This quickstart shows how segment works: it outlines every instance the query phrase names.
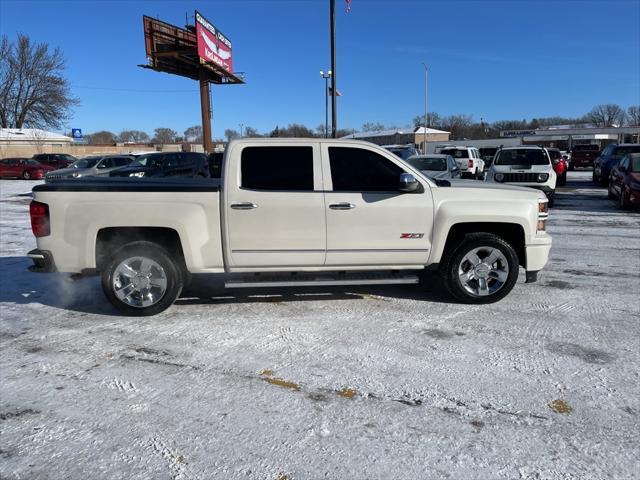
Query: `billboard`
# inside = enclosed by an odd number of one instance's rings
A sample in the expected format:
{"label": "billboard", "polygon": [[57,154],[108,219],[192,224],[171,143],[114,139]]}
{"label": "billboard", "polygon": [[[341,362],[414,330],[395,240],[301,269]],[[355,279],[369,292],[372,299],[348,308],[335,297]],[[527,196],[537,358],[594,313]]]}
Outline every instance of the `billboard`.
{"label": "billboard", "polygon": [[195,18],[198,52],[200,63],[211,64],[231,74],[233,73],[232,56],[232,46],[230,41],[215,27],[212,24],[196,11]]}

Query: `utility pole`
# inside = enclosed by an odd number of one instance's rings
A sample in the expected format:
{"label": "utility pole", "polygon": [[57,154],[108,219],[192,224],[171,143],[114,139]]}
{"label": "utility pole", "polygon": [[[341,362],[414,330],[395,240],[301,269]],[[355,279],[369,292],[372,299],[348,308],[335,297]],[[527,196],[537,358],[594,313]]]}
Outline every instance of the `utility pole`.
{"label": "utility pole", "polygon": [[426,152],[427,133],[428,123],[428,67],[425,62],[422,62],[425,70],[425,88],[424,111],[424,134],[423,149],[422,153],[425,154]]}
{"label": "utility pole", "polygon": [[336,97],[337,92],[336,87],[336,62],[335,39],[335,0],[330,0],[330,29],[331,43],[331,70],[332,74],[331,77],[332,109],[332,138],[337,138],[337,120]]}
{"label": "utility pole", "polygon": [[239,125],[240,129],[240,136],[242,139],[243,135],[243,130],[244,124],[240,123]]}
{"label": "utility pole", "polygon": [[205,71],[201,68],[199,71],[199,84],[201,104],[201,109],[203,133],[203,146],[206,153],[213,153],[214,149],[212,139],[211,116],[211,107],[209,85]]}
{"label": "utility pole", "polygon": [[320,71],[320,75],[325,79],[325,120],[324,137],[328,139],[328,93],[329,89],[328,84],[328,79],[332,77],[332,72],[330,69],[328,72]]}

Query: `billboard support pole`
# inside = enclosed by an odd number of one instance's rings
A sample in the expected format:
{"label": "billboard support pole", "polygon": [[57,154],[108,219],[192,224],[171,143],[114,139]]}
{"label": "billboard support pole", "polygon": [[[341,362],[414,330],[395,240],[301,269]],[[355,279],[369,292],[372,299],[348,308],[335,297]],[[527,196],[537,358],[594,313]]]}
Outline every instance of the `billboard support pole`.
{"label": "billboard support pole", "polygon": [[332,138],[337,138],[337,121],[336,98],[337,91],[336,88],[336,62],[335,39],[335,0],[330,0],[330,25],[331,47],[331,82],[332,86],[331,89],[332,121]]}
{"label": "billboard support pole", "polygon": [[202,124],[203,134],[203,146],[206,153],[213,153],[214,149],[212,140],[211,117],[211,106],[208,81],[207,81],[205,72],[201,67],[199,74],[200,97],[201,103]]}

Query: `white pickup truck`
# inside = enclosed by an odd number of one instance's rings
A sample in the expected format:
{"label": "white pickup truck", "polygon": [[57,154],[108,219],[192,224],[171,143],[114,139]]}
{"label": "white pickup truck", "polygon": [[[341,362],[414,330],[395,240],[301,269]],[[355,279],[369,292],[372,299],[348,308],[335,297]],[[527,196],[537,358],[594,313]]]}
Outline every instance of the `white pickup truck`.
{"label": "white pickup truck", "polygon": [[172,305],[193,274],[210,273],[224,274],[226,288],[403,283],[419,283],[419,272],[430,266],[438,267],[441,280],[456,300],[471,303],[490,303],[505,297],[516,283],[520,265],[526,270],[526,282],[533,282],[548,260],[552,239],[545,231],[547,200],[543,193],[531,189],[469,181],[432,181],[395,155],[376,145],[348,140],[292,139],[256,139],[233,140],[225,152],[221,179],[108,179],[64,180],[35,186],[29,212],[38,249],[28,252],[34,263],[32,270],[100,274],[105,295],[116,308],[128,315],[155,315]]}

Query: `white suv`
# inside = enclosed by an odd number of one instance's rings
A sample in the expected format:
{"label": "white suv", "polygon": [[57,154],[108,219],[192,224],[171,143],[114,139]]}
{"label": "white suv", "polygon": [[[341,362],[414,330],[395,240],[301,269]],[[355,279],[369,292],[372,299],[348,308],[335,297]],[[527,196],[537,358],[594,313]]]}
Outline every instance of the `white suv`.
{"label": "white suv", "polygon": [[475,147],[455,146],[442,148],[439,153],[452,156],[455,160],[459,167],[461,172],[461,178],[475,178],[481,180],[483,177],[485,162],[481,158],[479,150]]}
{"label": "white suv", "polygon": [[554,203],[554,196],[557,178],[548,153],[546,149],[536,146],[519,146],[515,147],[505,147],[497,151],[492,164],[486,175],[485,181],[510,184],[538,189],[543,191],[548,198],[550,208]]}

